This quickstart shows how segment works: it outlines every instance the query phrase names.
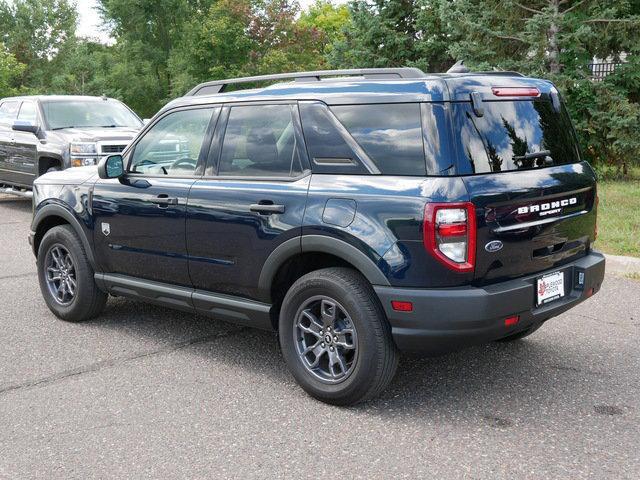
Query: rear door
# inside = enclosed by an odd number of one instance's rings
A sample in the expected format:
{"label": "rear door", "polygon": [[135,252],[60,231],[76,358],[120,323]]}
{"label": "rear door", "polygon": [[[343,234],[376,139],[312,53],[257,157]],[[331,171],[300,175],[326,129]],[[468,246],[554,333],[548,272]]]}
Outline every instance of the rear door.
{"label": "rear door", "polygon": [[121,274],[161,282],[186,286],[191,286],[187,262],[187,248],[185,238],[185,215],[189,190],[203,170],[214,125],[219,109],[211,107],[200,107],[173,111],[160,118],[136,143],[131,151],[126,174],[121,179],[97,180],[93,193],[94,235],[96,257],[103,272]]}
{"label": "rear door", "polygon": [[458,172],[466,175],[463,179],[478,215],[478,229],[475,276],[478,283],[487,283],[537,272],[561,265],[586,254],[594,241],[596,188],[594,175],[589,165],[581,160],[575,134],[566,111],[553,87],[540,82],[528,88],[493,88],[480,94],[481,103],[461,102],[452,106],[458,154]]}
{"label": "rear door", "polygon": [[189,255],[189,270],[195,289],[229,294],[262,300],[258,285],[259,276],[267,257],[281,244],[300,235],[310,176],[304,151],[296,104],[279,103],[275,104],[235,105],[223,108],[205,176],[194,184],[189,195],[186,230]]}

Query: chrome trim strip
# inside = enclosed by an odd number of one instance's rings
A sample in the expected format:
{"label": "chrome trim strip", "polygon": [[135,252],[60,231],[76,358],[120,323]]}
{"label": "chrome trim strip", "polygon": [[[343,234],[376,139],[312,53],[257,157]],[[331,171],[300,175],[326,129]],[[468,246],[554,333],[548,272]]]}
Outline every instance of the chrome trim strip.
{"label": "chrome trim strip", "polygon": [[589,212],[589,210],[581,210],[573,213],[557,217],[552,217],[544,219],[503,227],[500,227],[492,229],[492,233],[502,233],[511,231],[524,230],[533,227],[547,224],[576,217],[585,214]]}

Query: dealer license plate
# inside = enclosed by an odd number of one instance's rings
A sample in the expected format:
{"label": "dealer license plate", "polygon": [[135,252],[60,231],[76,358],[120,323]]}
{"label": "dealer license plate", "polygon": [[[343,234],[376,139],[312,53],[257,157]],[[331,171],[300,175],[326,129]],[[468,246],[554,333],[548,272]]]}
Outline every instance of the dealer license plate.
{"label": "dealer license plate", "polygon": [[564,272],[555,272],[537,279],[537,305],[540,306],[564,297]]}

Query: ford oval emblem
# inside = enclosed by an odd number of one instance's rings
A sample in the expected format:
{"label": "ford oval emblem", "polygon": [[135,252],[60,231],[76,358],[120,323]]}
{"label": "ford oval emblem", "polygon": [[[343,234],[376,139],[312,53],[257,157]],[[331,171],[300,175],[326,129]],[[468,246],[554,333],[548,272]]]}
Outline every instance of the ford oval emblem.
{"label": "ford oval emblem", "polygon": [[503,243],[499,240],[493,240],[495,241],[488,242],[485,246],[485,250],[488,252],[493,253],[498,251],[502,249],[503,247]]}

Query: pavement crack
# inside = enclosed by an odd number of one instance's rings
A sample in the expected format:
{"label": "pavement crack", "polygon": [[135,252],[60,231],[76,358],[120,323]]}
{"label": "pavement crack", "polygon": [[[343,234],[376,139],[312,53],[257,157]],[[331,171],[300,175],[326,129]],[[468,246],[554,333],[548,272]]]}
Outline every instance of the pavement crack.
{"label": "pavement crack", "polygon": [[8,280],[28,277],[37,276],[37,272],[30,272],[32,273],[27,273],[19,274],[4,276],[0,276],[0,280]]}
{"label": "pavement crack", "polygon": [[243,327],[224,333],[199,337],[181,342],[174,343],[155,350],[143,352],[139,352],[129,355],[107,360],[100,361],[73,369],[67,370],[48,376],[19,383],[0,386],[0,396],[6,394],[27,389],[43,387],[57,382],[88,373],[93,373],[108,368],[114,367],[131,361],[169,353],[195,345],[208,343],[222,338],[231,337],[248,329]]}

